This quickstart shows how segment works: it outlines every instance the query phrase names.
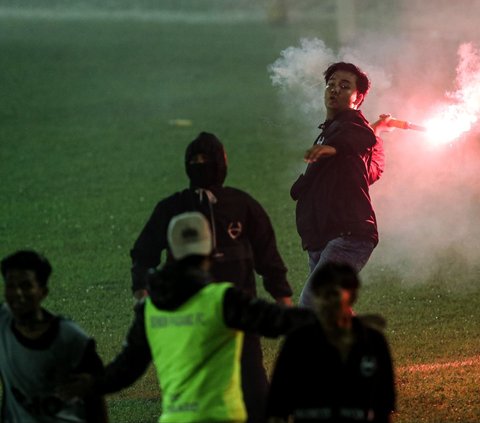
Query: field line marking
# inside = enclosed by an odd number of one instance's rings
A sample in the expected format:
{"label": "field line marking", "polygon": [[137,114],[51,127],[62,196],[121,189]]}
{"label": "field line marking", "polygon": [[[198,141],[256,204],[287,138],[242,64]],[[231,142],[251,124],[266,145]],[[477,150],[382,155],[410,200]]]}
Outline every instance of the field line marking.
{"label": "field line marking", "polygon": [[400,373],[425,372],[435,371],[436,370],[450,368],[456,368],[469,366],[480,365],[480,356],[476,356],[467,359],[455,361],[435,363],[419,364],[417,365],[403,366],[396,369]]}
{"label": "field line marking", "polygon": [[55,9],[0,7],[0,18],[31,19],[58,20],[98,20],[121,21],[126,20],[152,22],[175,23],[213,23],[260,22],[265,21],[266,17],[263,11],[254,11],[248,12],[240,10],[236,11],[220,11],[216,12],[208,11],[193,11],[189,12],[164,10],[160,9],[155,10],[117,9],[119,10],[97,9],[93,8],[87,9],[71,9],[65,8]]}
{"label": "field line marking", "polygon": [[[188,10],[150,9],[121,8],[116,9],[100,8],[70,8],[66,7],[60,8],[43,8],[0,6],[0,19],[34,19],[57,20],[101,20],[120,21],[127,20],[166,23],[220,23],[267,22],[267,13],[263,8],[247,9],[240,8],[233,10],[227,8],[218,10]],[[335,18],[332,12],[318,13],[317,19],[327,21]],[[299,18],[305,18],[311,16],[310,12],[300,11],[293,14]]]}

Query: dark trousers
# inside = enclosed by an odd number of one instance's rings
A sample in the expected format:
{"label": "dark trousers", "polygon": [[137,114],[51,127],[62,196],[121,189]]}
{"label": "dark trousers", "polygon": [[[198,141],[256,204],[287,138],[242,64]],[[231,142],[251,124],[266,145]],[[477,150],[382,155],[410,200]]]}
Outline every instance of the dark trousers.
{"label": "dark trousers", "polygon": [[245,334],[244,343],[241,360],[242,389],[248,416],[248,423],[266,423],[265,410],[269,384],[265,369],[263,365],[263,355],[261,347],[260,338],[254,335]]}

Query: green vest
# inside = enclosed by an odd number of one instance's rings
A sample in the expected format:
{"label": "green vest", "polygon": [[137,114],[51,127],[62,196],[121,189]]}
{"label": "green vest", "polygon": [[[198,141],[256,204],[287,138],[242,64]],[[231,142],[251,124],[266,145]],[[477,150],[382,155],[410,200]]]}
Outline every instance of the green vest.
{"label": "green vest", "polygon": [[240,356],[243,343],[243,332],[231,329],[225,325],[223,315],[223,301],[226,290],[232,286],[230,283],[216,283],[207,285],[176,310],[170,311],[156,309],[149,297],[146,301],[145,314],[145,327],[147,337],[162,393],[162,413],[159,419],[160,423],[221,422],[242,422],[246,420],[246,413],[241,389]]}

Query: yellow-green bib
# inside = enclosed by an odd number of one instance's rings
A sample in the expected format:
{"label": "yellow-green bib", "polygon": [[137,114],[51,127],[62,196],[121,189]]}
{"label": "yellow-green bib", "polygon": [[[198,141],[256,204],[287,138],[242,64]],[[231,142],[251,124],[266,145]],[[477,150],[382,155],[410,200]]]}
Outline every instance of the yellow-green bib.
{"label": "yellow-green bib", "polygon": [[241,389],[240,366],[240,355],[243,342],[243,333],[226,327],[223,316],[223,301],[226,290],[232,286],[230,283],[217,283],[207,285],[175,311],[158,310],[148,297],[146,302],[145,313],[145,328],[162,393],[162,413],[159,419],[160,423],[219,422],[237,421],[241,422],[246,420],[246,413]]}

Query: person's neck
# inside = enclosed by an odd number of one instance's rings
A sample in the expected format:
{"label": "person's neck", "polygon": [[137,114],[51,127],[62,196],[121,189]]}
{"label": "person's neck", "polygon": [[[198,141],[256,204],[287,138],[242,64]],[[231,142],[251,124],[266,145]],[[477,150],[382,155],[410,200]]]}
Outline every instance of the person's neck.
{"label": "person's neck", "polygon": [[33,313],[27,316],[23,316],[20,318],[16,318],[14,322],[15,328],[25,337],[30,339],[34,339],[38,338],[46,332],[50,326],[51,320],[50,316],[42,309],[38,309]]}
{"label": "person's neck", "polygon": [[334,119],[337,114],[337,112],[333,111],[327,111],[326,117],[326,121],[330,121]]}
{"label": "person's neck", "polygon": [[352,316],[353,315],[344,313],[339,318],[338,323],[337,321],[337,326],[339,330],[344,332],[346,331],[350,331],[352,327]]}
{"label": "person's neck", "polygon": [[348,111],[352,111],[359,110],[354,107],[347,109],[339,111],[340,110],[333,109],[327,110],[326,116],[326,120],[329,121],[329,120],[333,120],[338,117],[338,115]]}
{"label": "person's neck", "polygon": [[326,336],[329,342],[338,350],[343,362],[347,359],[354,338],[352,328],[352,319],[351,315],[343,315],[343,313],[335,323],[330,322],[322,321]]}

